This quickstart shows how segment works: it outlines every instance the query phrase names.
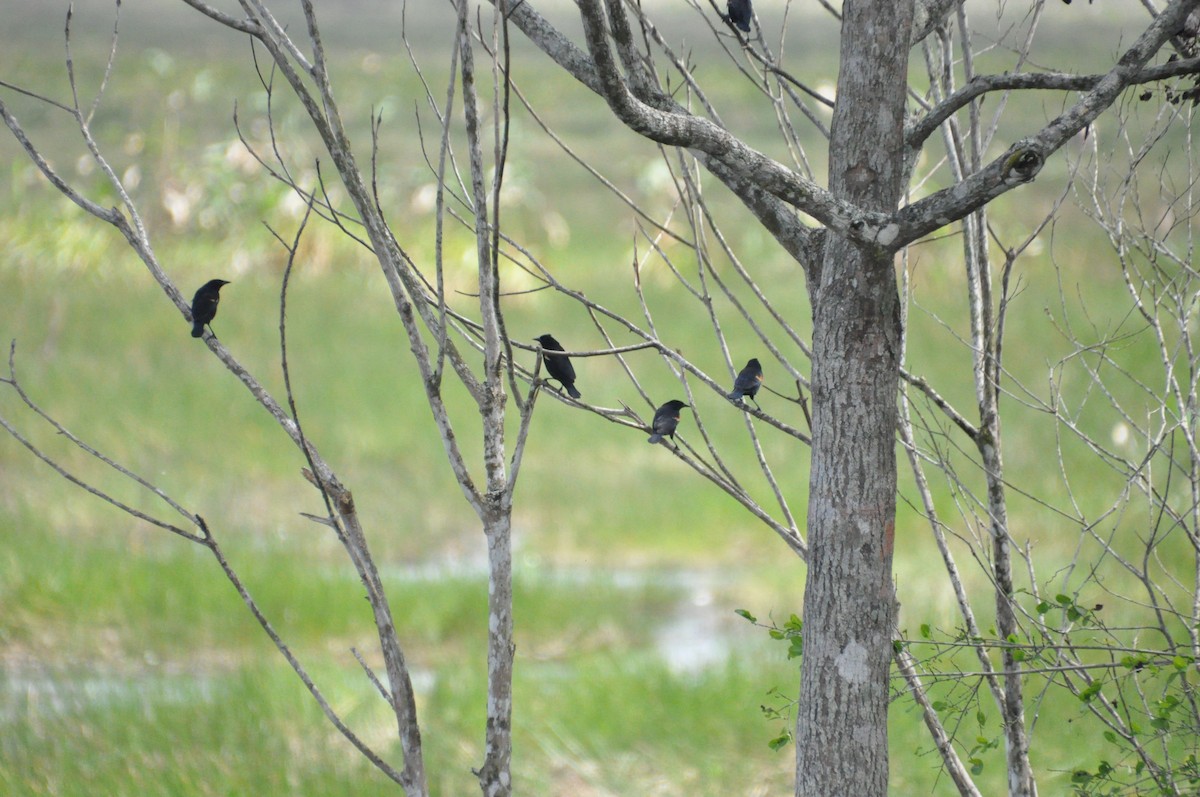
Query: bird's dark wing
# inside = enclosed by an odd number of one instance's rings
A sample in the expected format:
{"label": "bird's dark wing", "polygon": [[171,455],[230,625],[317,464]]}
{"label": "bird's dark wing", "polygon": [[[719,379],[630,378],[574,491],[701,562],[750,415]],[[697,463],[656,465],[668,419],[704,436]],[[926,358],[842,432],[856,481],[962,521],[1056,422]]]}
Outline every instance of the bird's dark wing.
{"label": "bird's dark wing", "polygon": [[751,18],[751,4],[750,0],[729,0],[727,7],[729,20],[741,30],[745,32],[750,32],[751,28],[750,24]]}

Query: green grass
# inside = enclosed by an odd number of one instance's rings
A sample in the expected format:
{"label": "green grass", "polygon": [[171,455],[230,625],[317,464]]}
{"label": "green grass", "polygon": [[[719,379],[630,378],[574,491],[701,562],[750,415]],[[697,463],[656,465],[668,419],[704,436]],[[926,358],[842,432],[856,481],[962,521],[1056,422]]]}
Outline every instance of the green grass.
{"label": "green grass", "polygon": [[38,671],[0,675],[6,694],[17,696],[6,700],[3,740],[0,744],[0,789],[11,795],[139,795],[304,794],[394,794],[390,782],[357,756],[347,743],[331,740],[323,717],[298,682],[283,677],[279,667],[248,664],[233,672],[113,673],[91,670]]}

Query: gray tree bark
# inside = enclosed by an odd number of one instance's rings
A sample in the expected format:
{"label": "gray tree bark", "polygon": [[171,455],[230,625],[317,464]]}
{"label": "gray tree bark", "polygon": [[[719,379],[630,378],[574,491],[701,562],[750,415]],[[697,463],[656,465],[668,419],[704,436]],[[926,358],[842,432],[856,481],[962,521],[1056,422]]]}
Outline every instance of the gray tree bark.
{"label": "gray tree bark", "polygon": [[[900,345],[899,303],[892,251],[858,243],[830,230],[817,283],[810,282],[814,321],[812,369],[813,435],[808,522],[810,550],[803,616],[803,651],[797,727],[796,795],[886,795],[888,782],[887,695],[894,619],[892,569],[896,479],[895,437]],[[844,5],[841,63],[831,134],[829,184],[832,195],[870,211],[894,213],[902,194],[905,102],[909,33],[913,16],[913,0],[862,0]]]}

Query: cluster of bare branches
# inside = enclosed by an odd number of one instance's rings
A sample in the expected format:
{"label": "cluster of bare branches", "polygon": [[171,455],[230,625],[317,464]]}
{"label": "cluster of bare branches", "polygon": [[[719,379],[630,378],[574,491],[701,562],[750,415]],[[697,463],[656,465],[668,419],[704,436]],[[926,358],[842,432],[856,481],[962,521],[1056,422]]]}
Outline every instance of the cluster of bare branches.
{"label": "cluster of bare branches", "polygon": [[[1200,724],[1194,686],[1200,584],[1194,427],[1197,362],[1192,343],[1198,284],[1190,264],[1195,172],[1190,155],[1191,123],[1188,108],[1164,102],[1149,125],[1139,122],[1134,105],[1119,112],[1116,132],[1093,132],[1068,159],[1067,183],[1040,221],[1013,243],[989,222],[985,208],[964,219],[961,229],[970,322],[965,345],[973,358],[976,404],[968,411],[954,406],[920,375],[908,371],[900,427],[920,501],[956,596],[959,620],[954,631],[938,632],[926,624],[906,644],[921,659],[929,682],[951,682],[944,705],[979,708],[981,685],[999,710],[1012,794],[1037,793],[1029,752],[1041,704],[1075,705],[1095,718],[1114,753],[1082,758],[1069,777],[1078,793],[1105,793],[1116,785],[1165,794],[1189,794],[1196,784],[1196,739]],[[1111,325],[1069,287],[1083,263],[1060,267],[1060,311],[1050,317],[1069,353],[1047,364],[1046,386],[1037,386],[1004,365],[1005,326],[1018,289],[1022,264],[1037,265],[1044,236],[1052,239],[1072,191],[1086,214],[1105,232],[1116,258],[1093,251],[1087,270],[1120,270],[1131,301]],[[1061,494],[1028,484],[1004,465],[1001,417],[1005,414],[1043,430],[1044,458],[1055,457],[1061,473]],[[955,176],[976,169],[1001,120],[998,110],[989,121],[974,106],[969,125],[943,124],[947,167]],[[995,79],[971,74],[970,58],[963,58],[965,88],[955,85],[954,52],[970,53],[965,24],[957,50],[944,32],[924,45],[936,101],[967,94]],[[1042,508],[1056,532],[1076,530],[1079,538],[1066,558],[1054,547],[1038,554],[1033,533],[1014,530],[1008,508],[1013,495]],[[982,565],[995,599],[995,625],[983,622],[956,553],[965,547],[970,567]],[[929,472],[949,487],[959,518],[955,522],[937,509]],[[1017,64],[1027,61],[1041,14],[1040,5],[1029,18],[1023,45],[1015,48]],[[1014,74],[995,83],[996,88],[1031,86],[1041,80]],[[1057,78],[1038,87],[1086,88],[1091,83]],[[1097,481],[1108,487],[1098,508],[1094,494]],[[1134,341],[1154,341],[1152,359]],[[961,654],[969,652],[977,665],[964,667]],[[1165,69],[1186,63],[1173,55]]]}
{"label": "cluster of bare branches", "polygon": [[[302,235],[313,212],[370,251],[387,281],[450,464],[463,493],[480,519],[489,557],[488,715],[485,758],[477,774],[485,794],[506,794],[510,791],[512,644],[511,525],[512,498],[537,394],[537,382],[527,389],[518,385],[499,309],[499,195],[507,146],[506,132],[498,127],[492,156],[497,170],[489,187],[485,170],[485,136],[480,117],[468,4],[459,2],[451,50],[451,80],[438,119],[440,127],[439,168],[446,168],[454,102],[461,103],[469,166],[465,222],[477,235],[478,318],[470,323],[470,347],[482,352],[482,366],[474,368],[454,333],[458,319],[448,310],[441,278],[441,248],[439,244],[432,280],[413,262],[387,225],[374,174],[360,171],[332,87],[329,64],[312,2],[303,3],[304,38],[293,38],[261,1],[243,4],[244,17],[235,18],[200,1],[188,3],[215,22],[248,35],[267,57],[255,61],[266,96],[272,147],[269,153],[257,152],[243,139],[267,172],[297,192],[307,209],[291,241],[271,230],[288,254],[280,298],[280,351],[286,387],[286,409],[214,334],[204,336],[210,351],[238,378],[309,463],[303,475],[319,492],[327,512],[309,518],[332,529],[358,574],[370,604],[386,672],[381,680],[357,650],[351,651],[394,715],[404,761],[396,767],[365,743],[334,711],[303,665],[275,630],[222,552],[215,533],[200,515],[187,509],[157,487],[85,444],[32,402],[16,378],[14,345],[6,384],[46,422],[77,445],[160,498],[196,531],[139,511],[75,477],[30,442],[7,419],[0,421],[9,433],[70,480],[118,508],[209,549],[245,603],[338,730],[379,769],[412,796],[428,793],[412,680],[387,596],[351,494],[301,425],[297,397],[291,388],[286,332],[287,287]],[[71,47],[71,13],[66,16],[67,71],[72,98],[64,102],[23,87],[4,85],[68,114],[90,156],[121,200],[117,208],[103,208],[56,171],[2,101],[0,117],[47,179],[86,212],[118,229],[181,314],[190,319],[188,304],[157,257],[141,213],[92,133],[91,123],[111,77],[119,40],[119,25],[114,24],[109,61],[96,95],[87,103],[79,96]],[[286,84],[290,97],[300,102],[334,165],[335,178],[350,199],[351,209],[336,207],[318,163],[319,185],[310,188],[296,182],[297,167],[278,140],[272,102],[279,80]],[[442,399],[443,380],[449,372],[467,388],[483,418],[483,478],[477,480],[460,450],[453,420]],[[506,439],[507,384],[516,398],[520,423],[514,442]],[[506,122],[506,91],[495,93],[491,117],[498,126]],[[445,209],[439,192],[437,217],[440,229]]]}

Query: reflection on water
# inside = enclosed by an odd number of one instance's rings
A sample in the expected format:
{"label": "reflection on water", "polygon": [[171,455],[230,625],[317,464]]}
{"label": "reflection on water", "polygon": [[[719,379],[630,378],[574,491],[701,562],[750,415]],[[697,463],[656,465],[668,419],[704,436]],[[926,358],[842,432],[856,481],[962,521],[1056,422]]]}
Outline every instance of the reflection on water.
{"label": "reflection on water", "polygon": [[76,671],[51,670],[35,664],[0,671],[0,726],[29,716],[70,714],[93,708],[129,703],[134,704],[152,702],[158,705],[188,705],[210,700],[214,691],[213,677],[197,672],[173,674],[141,673],[126,675],[116,673],[94,674]]}
{"label": "reflection on water", "polygon": [[[746,623],[735,618],[732,607],[720,604],[715,598],[716,591],[732,581],[725,572],[704,569],[594,568],[583,566],[550,566],[528,556],[516,564],[514,578],[527,584],[539,584],[581,586],[603,585],[629,591],[659,586],[679,594],[670,612],[660,618],[654,633],[655,653],[675,674],[696,673],[725,663],[734,649],[754,636]],[[485,580],[488,576],[486,559],[481,556],[461,559],[442,559],[419,564],[385,568],[382,572],[384,578],[407,582],[428,582],[452,578]]]}
{"label": "reflection on water", "polygon": [[[695,674],[726,663],[734,651],[761,642],[761,635],[733,615],[733,608],[716,598],[729,582],[728,573],[709,570],[565,567],[550,567],[531,560],[517,564],[515,579],[528,585],[602,586],[631,591],[652,587],[665,589],[675,597],[668,609],[652,619],[652,653],[677,675]],[[129,673],[113,672],[97,673],[70,666],[31,662],[0,666],[0,726],[28,716],[68,714],[86,709],[124,703],[191,704],[212,700],[218,676],[198,670],[166,671],[149,661],[150,668]],[[481,559],[431,562],[384,569],[382,576],[391,582],[423,583],[450,579],[487,580],[486,562]],[[412,672],[413,686],[419,693],[433,689],[435,673],[425,670]],[[356,671],[346,677],[361,677]],[[562,673],[569,678],[569,667]]]}

